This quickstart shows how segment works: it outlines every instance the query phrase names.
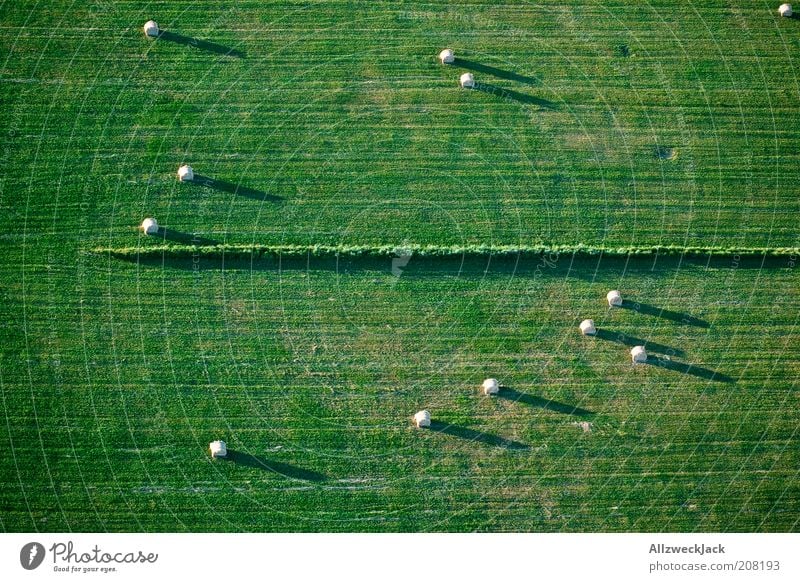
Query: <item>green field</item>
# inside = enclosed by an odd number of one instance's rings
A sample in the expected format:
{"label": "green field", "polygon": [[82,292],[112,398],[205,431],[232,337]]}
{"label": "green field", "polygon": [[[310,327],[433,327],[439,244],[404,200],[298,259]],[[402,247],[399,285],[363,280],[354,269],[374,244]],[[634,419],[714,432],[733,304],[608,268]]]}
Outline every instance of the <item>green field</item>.
{"label": "green field", "polygon": [[[800,20],[777,17],[777,4],[746,1],[589,2],[573,8],[561,2],[149,2],[0,2],[0,207],[6,226],[0,238],[0,433],[6,453],[0,456],[0,531],[796,531],[800,522],[799,378],[800,374],[800,156],[799,85],[794,57],[800,47]],[[147,215],[156,217],[168,235],[147,238],[136,228]],[[221,437],[233,451],[228,460],[210,460],[207,443]],[[414,429],[410,417],[422,407],[432,411],[433,430]],[[180,164],[191,163],[203,183],[179,183],[174,173]],[[631,366],[629,348],[643,342],[651,356],[648,364]],[[504,383],[500,395],[488,399],[478,388],[488,375]],[[171,35],[148,40],[140,26],[152,17]],[[604,297],[617,288],[631,303],[609,311]],[[602,335],[582,338],[577,324],[593,317]],[[479,90],[459,89],[458,75],[473,71]],[[446,46],[462,60],[445,67],[435,57]]]}

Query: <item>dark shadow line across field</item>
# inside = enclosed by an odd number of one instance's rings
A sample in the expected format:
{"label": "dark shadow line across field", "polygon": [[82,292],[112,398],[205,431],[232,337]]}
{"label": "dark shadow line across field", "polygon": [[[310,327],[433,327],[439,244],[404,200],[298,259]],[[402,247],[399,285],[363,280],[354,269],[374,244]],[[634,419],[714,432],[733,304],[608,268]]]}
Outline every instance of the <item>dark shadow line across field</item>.
{"label": "dark shadow line across field", "polygon": [[205,246],[213,246],[218,244],[217,241],[200,236],[194,233],[188,233],[165,227],[159,226],[156,234],[151,236],[160,237],[167,241],[188,245]]}
{"label": "dark shadow line across field", "polygon": [[[120,259],[144,265],[190,270],[296,271],[333,271],[345,276],[362,272],[383,273],[401,281],[409,279],[449,277],[478,278],[494,275],[537,278],[575,278],[601,283],[616,283],[621,274],[671,277],[687,265],[683,257],[660,257],[656,260],[651,256],[620,257],[608,255],[603,257],[568,255],[553,260],[539,253],[523,253],[501,256],[467,254],[447,257],[412,255],[405,264],[400,274],[393,273],[393,256],[318,256],[309,254],[280,256],[262,252],[244,252],[226,251],[204,254],[197,260],[191,252],[178,249],[170,254],[160,252],[153,257],[145,254],[127,255],[110,253]],[[702,260],[701,268],[770,269],[786,268],[788,257],[761,257],[739,259],[734,267],[728,257],[716,257]]]}
{"label": "dark shadow line across field", "polygon": [[539,408],[563,414],[579,416],[589,416],[594,414],[593,412],[579,407],[548,399],[521,392],[515,389],[503,386],[495,396],[501,398]]}
{"label": "dark shadow line across field", "polygon": [[186,182],[189,183],[204,186],[212,189],[258,200],[273,202],[283,201],[284,197],[268,194],[264,191],[252,188],[238,184],[201,175],[195,174],[193,180]]}
{"label": "dark shadow line across field", "polygon": [[653,305],[628,300],[624,300],[620,308],[638,312],[639,313],[697,327],[706,328],[710,327],[710,324],[704,320],[692,316],[687,314],[661,308]]}
{"label": "dark shadow line across field", "polygon": [[534,77],[522,75],[514,72],[487,65],[470,60],[456,57],[451,65],[466,69],[477,73],[481,73],[512,81],[530,85],[537,85],[541,82]]}
{"label": "dark shadow line across field", "polygon": [[530,448],[528,445],[498,436],[461,426],[438,421],[431,421],[430,430],[440,433],[445,434],[469,441],[476,442],[490,446],[504,448],[511,450],[526,450]]}
{"label": "dark shadow line across field", "polygon": [[324,481],[328,478],[320,473],[285,463],[267,459],[263,457],[228,449],[225,457],[220,458],[234,463],[238,465],[254,468],[276,473],[289,478],[307,481],[318,482]]}
{"label": "dark shadow line across field", "polygon": [[734,379],[724,374],[702,367],[657,357],[648,357],[645,363],[651,365],[680,373],[697,377],[703,379],[727,383],[735,383]]}
{"label": "dark shadow line across field", "polygon": [[544,109],[554,110],[557,109],[556,104],[548,100],[512,90],[503,88],[498,86],[486,83],[475,83],[474,90],[496,96],[502,99],[505,99],[527,105],[534,105]]}
{"label": "dark shadow line across field", "polygon": [[239,58],[243,58],[245,55],[243,51],[213,42],[201,40],[196,38],[186,36],[168,31],[161,31],[158,36],[158,39],[186,46],[190,46],[205,51],[227,56]]}
{"label": "dark shadow line across field", "polygon": [[677,356],[681,357],[685,356],[685,352],[681,349],[669,346],[622,333],[603,329],[598,329],[594,337],[600,339],[617,343],[631,347],[640,345],[645,347],[649,351],[656,352],[672,356]]}

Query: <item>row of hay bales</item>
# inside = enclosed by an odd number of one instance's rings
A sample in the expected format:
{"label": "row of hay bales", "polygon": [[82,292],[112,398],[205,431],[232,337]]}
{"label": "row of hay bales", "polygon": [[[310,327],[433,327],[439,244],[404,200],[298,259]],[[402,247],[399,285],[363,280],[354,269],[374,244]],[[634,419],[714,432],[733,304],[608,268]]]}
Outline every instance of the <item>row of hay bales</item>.
{"label": "row of hay bales", "polygon": [[[500,391],[501,386],[497,379],[493,378],[487,378],[482,384],[481,388],[484,394],[488,396],[496,394]],[[419,428],[429,427],[431,423],[431,415],[429,410],[421,410],[415,414],[413,418],[415,425]],[[647,361],[647,354],[644,346],[634,346],[630,352],[633,364],[643,363]],[[607,293],[606,297],[609,307],[617,307],[622,306],[623,302],[621,294],[618,290],[612,290]],[[580,332],[584,335],[594,335],[598,332],[592,319],[584,319],[579,326]]]}
{"label": "row of hay bales", "polygon": [[[494,378],[486,378],[481,385],[481,390],[485,395],[490,396],[498,393],[501,387],[499,381]],[[431,413],[427,410],[420,410],[412,417],[417,428],[426,428],[431,426]]]}
{"label": "row of hay bales", "polygon": [[[644,346],[638,345],[629,350],[633,364],[647,362],[647,353]],[[619,290],[612,290],[607,293],[606,298],[610,308],[623,306],[623,299]],[[592,319],[585,319],[580,323],[579,328],[581,334],[587,336],[596,335],[597,331],[596,327]]]}
{"label": "row of hay bales", "polygon": [[[431,414],[429,410],[419,410],[413,417],[414,424],[418,428],[427,428],[431,426]],[[227,446],[225,441],[217,440],[209,444],[210,453],[212,458],[223,457],[227,456]],[[488,378],[482,383],[481,388],[484,394],[490,396],[498,393],[500,389],[500,384],[496,378]]]}
{"label": "row of hay bales", "polygon": [[[149,217],[144,219],[139,228],[147,235],[154,235],[159,233],[159,226],[156,219],[151,217]],[[192,181],[194,177],[193,167],[186,165],[181,165],[178,170],[177,174],[180,181]]]}
{"label": "row of hay bales", "polygon": [[[413,414],[413,423],[418,428],[429,428],[432,422],[431,411],[424,409]],[[502,387],[499,381],[494,378],[486,378],[480,387],[484,395],[491,396],[497,394]],[[629,350],[633,365],[646,362],[648,357],[644,346],[638,345]],[[223,457],[227,455],[226,443],[222,441],[212,441],[209,446],[212,457]],[[605,297],[610,308],[623,306],[622,294],[617,290],[610,290]],[[578,327],[582,335],[590,336],[597,334],[597,329],[592,319],[584,319]]]}
{"label": "row of hay bales", "polygon": [[[460,75],[459,81],[461,88],[474,88],[476,85],[475,79],[473,73],[466,72]],[[445,48],[439,54],[439,59],[442,64],[455,64],[455,55],[453,49]],[[784,3],[779,6],[778,11],[781,17],[793,18],[793,13],[792,4]]]}
{"label": "row of hay bales", "polygon": [[[442,64],[455,64],[455,56],[452,49],[446,48],[439,53],[439,59]],[[466,72],[460,76],[459,80],[461,88],[475,88],[475,80],[473,74]]]}

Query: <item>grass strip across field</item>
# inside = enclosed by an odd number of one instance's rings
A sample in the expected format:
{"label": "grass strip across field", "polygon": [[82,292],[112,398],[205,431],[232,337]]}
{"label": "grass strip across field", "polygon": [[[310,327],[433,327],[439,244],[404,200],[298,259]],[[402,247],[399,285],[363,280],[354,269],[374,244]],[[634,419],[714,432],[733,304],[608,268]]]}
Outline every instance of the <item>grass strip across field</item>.
{"label": "grass strip across field", "polygon": [[118,258],[147,257],[167,255],[181,257],[190,255],[217,256],[305,256],[370,256],[379,257],[400,255],[435,256],[497,256],[565,254],[580,256],[610,255],[615,256],[640,255],[649,256],[683,256],[700,257],[704,256],[757,257],[787,257],[800,256],[800,248],[789,247],[775,248],[740,248],[663,246],[641,247],[598,247],[582,245],[536,246],[502,245],[480,245],[458,246],[407,244],[391,245],[312,245],[218,244],[208,245],[198,244],[160,245],[141,247],[96,248],[94,252],[100,254],[109,254]]}

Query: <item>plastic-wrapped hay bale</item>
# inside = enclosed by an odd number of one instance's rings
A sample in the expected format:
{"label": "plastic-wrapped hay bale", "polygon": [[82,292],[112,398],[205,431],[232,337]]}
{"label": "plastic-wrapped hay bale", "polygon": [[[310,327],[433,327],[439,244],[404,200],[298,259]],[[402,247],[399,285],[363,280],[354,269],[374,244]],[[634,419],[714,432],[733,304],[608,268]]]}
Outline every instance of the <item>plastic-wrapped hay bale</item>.
{"label": "plastic-wrapped hay bale", "polygon": [[223,457],[227,456],[227,449],[225,441],[217,440],[209,444],[210,453],[212,458]]}
{"label": "plastic-wrapped hay bale", "polygon": [[484,394],[488,395],[497,394],[500,388],[499,383],[496,379],[492,378],[487,378],[482,384]]}
{"label": "plastic-wrapped hay bale", "polygon": [[475,84],[474,76],[470,73],[463,73],[460,78],[460,86],[463,88],[474,88]]}
{"label": "plastic-wrapped hay bale", "polygon": [[156,22],[152,20],[148,20],[145,24],[143,28],[145,35],[149,37],[157,37],[160,32],[159,28]]}
{"label": "plastic-wrapped hay bale", "polygon": [[145,218],[141,224],[141,228],[146,235],[156,234],[159,228],[156,219],[152,218]]}
{"label": "plastic-wrapped hay bale", "polygon": [[621,306],[623,301],[620,292],[617,290],[613,290],[608,292],[607,296],[607,300],[610,307]]}
{"label": "plastic-wrapped hay bale", "polygon": [[779,6],[779,14],[784,17],[790,18],[793,16],[793,12],[792,5],[787,3],[785,3]]}
{"label": "plastic-wrapped hay bale", "polygon": [[647,361],[647,354],[644,346],[636,346],[631,349],[631,355],[633,363],[642,363]]}
{"label": "plastic-wrapped hay bale", "polygon": [[415,423],[418,428],[429,427],[431,423],[431,419],[430,412],[426,410],[421,410],[414,415],[414,419]]}
{"label": "plastic-wrapped hay bale", "polygon": [[442,64],[449,64],[453,63],[455,59],[453,51],[450,49],[443,49],[439,54],[439,58]]}
{"label": "plastic-wrapped hay bale", "polygon": [[181,165],[178,170],[178,176],[180,181],[192,181],[194,176],[192,167],[188,165]]}
{"label": "plastic-wrapped hay bale", "polygon": [[592,319],[585,319],[580,323],[579,328],[583,335],[594,335],[597,331],[594,323]]}

